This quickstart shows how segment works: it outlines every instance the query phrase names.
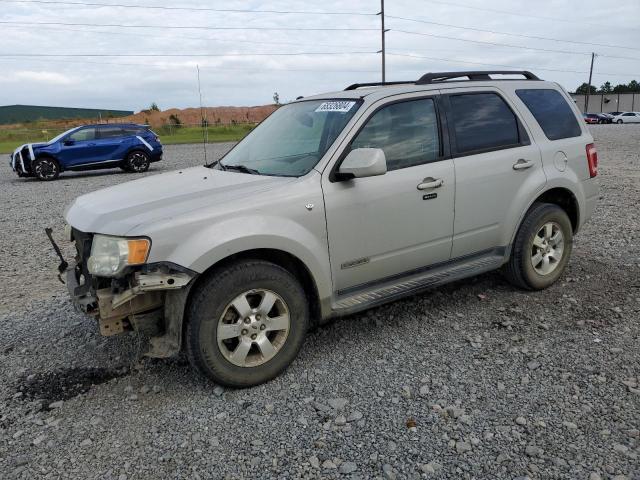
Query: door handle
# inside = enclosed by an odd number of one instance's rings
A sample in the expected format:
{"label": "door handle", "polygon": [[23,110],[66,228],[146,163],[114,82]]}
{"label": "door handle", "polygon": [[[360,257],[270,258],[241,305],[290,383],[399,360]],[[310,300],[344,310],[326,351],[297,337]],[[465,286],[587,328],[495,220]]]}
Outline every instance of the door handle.
{"label": "door handle", "polygon": [[444,179],[435,179],[431,177],[427,177],[421,183],[417,185],[417,189],[420,190],[424,190],[433,188],[437,188],[441,187],[444,183]]}
{"label": "door handle", "polygon": [[523,159],[519,159],[513,166],[514,171],[515,170],[522,170],[530,168],[535,164],[531,161]]}

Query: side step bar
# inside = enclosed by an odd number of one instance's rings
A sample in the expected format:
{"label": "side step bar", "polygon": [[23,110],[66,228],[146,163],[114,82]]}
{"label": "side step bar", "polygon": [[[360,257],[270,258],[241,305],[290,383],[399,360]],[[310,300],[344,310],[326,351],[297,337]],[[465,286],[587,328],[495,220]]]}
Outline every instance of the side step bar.
{"label": "side step bar", "polygon": [[503,264],[506,256],[506,249],[504,247],[465,257],[416,271],[392,280],[377,282],[373,285],[366,285],[355,291],[336,296],[332,306],[333,316],[344,316],[374,307],[382,304],[415,294],[430,288],[497,269]]}

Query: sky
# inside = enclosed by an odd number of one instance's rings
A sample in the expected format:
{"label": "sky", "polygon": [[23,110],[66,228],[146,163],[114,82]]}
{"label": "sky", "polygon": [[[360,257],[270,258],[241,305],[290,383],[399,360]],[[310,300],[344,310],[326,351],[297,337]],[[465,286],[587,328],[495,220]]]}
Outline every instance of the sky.
{"label": "sky", "polygon": [[[282,0],[274,1],[134,0],[41,0],[24,2],[0,0],[0,105],[22,104],[133,110],[138,111],[155,102],[163,109],[199,106],[197,67],[199,67],[203,103],[208,106],[248,106],[272,103],[276,91],[282,103],[300,96],[339,90],[352,83],[381,80],[380,0],[325,1]],[[544,79],[556,81],[571,91],[587,80],[592,51],[596,53],[593,82],[596,87],[609,80],[613,85],[640,78],[640,0],[617,0],[613,3],[591,0],[385,0],[387,81],[416,79],[429,71],[507,69],[511,67],[528,69]],[[221,12],[201,9],[234,9],[252,12]]]}

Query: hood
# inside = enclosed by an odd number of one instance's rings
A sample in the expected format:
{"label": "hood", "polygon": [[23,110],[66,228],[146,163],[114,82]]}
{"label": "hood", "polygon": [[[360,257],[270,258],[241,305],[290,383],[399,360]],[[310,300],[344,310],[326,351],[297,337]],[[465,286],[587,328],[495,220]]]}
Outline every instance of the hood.
{"label": "hood", "polygon": [[236,201],[246,200],[296,180],[292,178],[263,176],[216,170],[201,166],[152,176],[100,190],[78,197],[67,209],[64,216],[69,224],[80,231],[116,235],[125,235],[134,228],[155,222],[168,219],[204,208],[216,207]]}

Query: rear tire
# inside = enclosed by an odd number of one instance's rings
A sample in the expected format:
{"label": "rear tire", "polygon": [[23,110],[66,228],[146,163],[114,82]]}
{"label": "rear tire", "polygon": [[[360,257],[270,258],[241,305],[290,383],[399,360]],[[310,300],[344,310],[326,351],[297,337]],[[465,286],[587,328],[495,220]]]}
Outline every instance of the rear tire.
{"label": "rear tire", "polygon": [[555,204],[541,203],[536,203],[528,211],[519,229],[514,242],[510,258],[504,269],[504,273],[508,281],[517,287],[528,290],[540,290],[549,287],[561,276],[569,260],[572,249],[573,231],[571,223],[565,211]]}
{"label": "rear tire", "polygon": [[299,282],[290,272],[279,266],[262,260],[248,260],[229,265],[212,273],[195,288],[186,311],[185,349],[191,365],[218,384],[240,388],[254,386],[272,379],[285,370],[298,354],[307,332],[309,320],[309,311],[305,293]]}
{"label": "rear tire", "polygon": [[142,151],[137,150],[130,153],[127,157],[125,161],[124,168],[122,168],[126,171],[136,173],[141,173],[146,172],[149,168],[150,164],[150,160],[149,155]]}
{"label": "rear tire", "polygon": [[49,181],[57,179],[60,173],[60,167],[58,163],[55,159],[48,157],[44,157],[35,160],[32,164],[31,168],[33,175],[37,178],[42,181]]}

